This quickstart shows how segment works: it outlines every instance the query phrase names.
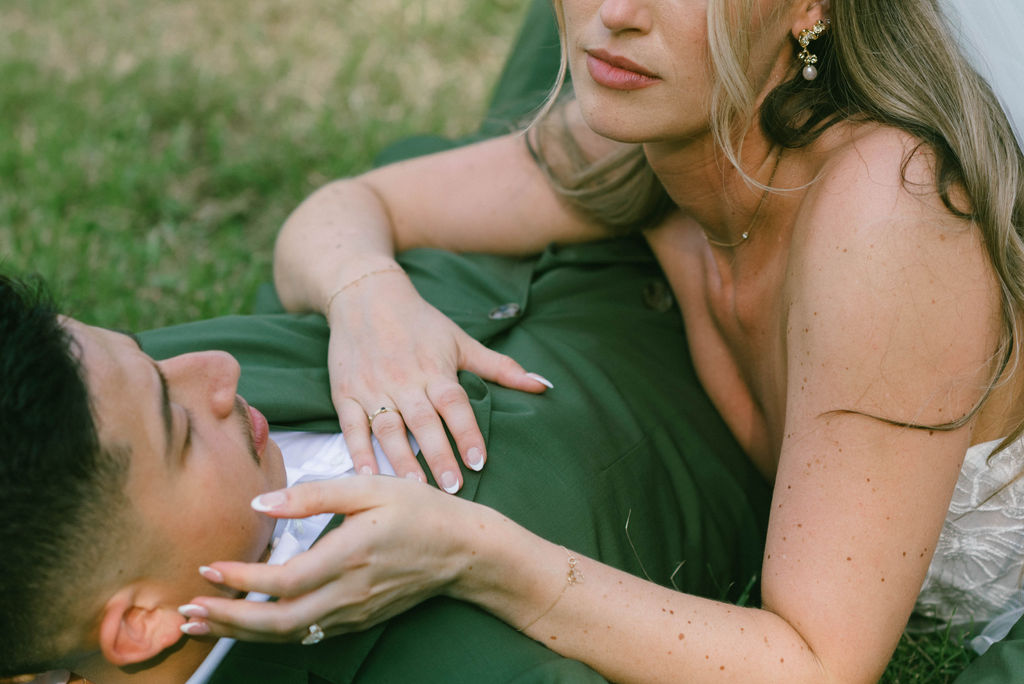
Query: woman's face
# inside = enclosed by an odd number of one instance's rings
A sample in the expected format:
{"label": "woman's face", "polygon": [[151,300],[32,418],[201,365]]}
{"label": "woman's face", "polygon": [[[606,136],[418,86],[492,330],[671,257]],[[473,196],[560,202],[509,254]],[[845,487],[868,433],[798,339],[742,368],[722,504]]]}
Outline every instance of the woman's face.
{"label": "woman's face", "polygon": [[[712,80],[709,56],[707,24],[708,0],[562,0],[569,63],[575,91],[586,122],[598,133],[624,142],[660,142],[691,139],[707,133]],[[789,38],[788,15],[773,17],[772,10],[780,0],[758,0],[750,29],[753,39],[748,76],[759,90],[768,85],[775,66],[791,62],[796,69]]]}

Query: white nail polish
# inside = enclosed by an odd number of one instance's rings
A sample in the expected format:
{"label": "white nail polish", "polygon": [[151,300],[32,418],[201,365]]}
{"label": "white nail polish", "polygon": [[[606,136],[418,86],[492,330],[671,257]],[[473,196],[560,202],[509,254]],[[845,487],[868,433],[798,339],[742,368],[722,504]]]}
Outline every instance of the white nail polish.
{"label": "white nail polish", "polygon": [[455,474],[449,471],[442,474],[441,481],[442,488],[449,494],[454,494],[458,492],[460,485],[458,478]]}
{"label": "white nail polish", "polygon": [[217,570],[208,566],[201,566],[199,569],[199,574],[208,581],[219,584],[224,582],[224,576]]}
{"label": "white nail polish", "polygon": [[550,389],[554,387],[552,383],[544,377],[536,373],[527,373],[527,377],[529,377],[540,383]]}
{"label": "white nail polish", "polygon": [[287,501],[286,495],[280,491],[276,491],[259,495],[252,500],[250,505],[255,510],[261,512],[269,512],[282,505]]}
{"label": "white nail polish", "polygon": [[210,630],[209,625],[204,623],[186,622],[180,626],[180,629],[184,634],[192,636],[200,636],[208,634]]}
{"label": "white nail polish", "polygon": [[359,468],[359,475],[372,475],[373,473],[372,469],[369,465],[364,465]]}
{"label": "white nail polish", "polygon": [[473,470],[477,472],[481,471],[484,466],[483,451],[477,447],[472,447],[467,454],[467,465]]}
{"label": "white nail polish", "polygon": [[208,612],[204,607],[194,604],[186,604],[178,607],[178,611],[182,616],[190,618],[203,618],[208,617]]}

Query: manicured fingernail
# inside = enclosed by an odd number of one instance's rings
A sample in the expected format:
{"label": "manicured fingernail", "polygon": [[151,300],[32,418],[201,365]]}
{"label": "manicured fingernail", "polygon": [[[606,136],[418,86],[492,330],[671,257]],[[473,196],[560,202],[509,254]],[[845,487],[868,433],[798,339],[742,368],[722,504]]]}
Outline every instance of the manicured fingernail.
{"label": "manicured fingernail", "polygon": [[412,479],[420,482],[424,482],[423,476],[421,474],[414,472],[409,472],[405,477],[408,479]]}
{"label": "manicured fingernail", "polygon": [[201,566],[199,569],[199,574],[205,579],[211,582],[220,584],[224,582],[224,578],[221,572],[208,566]]}
{"label": "manicured fingernail", "polygon": [[210,630],[210,626],[206,623],[192,622],[186,622],[180,626],[180,629],[184,634],[192,636],[200,636],[209,634]]}
{"label": "manicured fingernail", "polygon": [[442,474],[441,479],[441,484],[443,489],[450,494],[454,494],[458,492],[460,485],[458,478],[455,473],[449,471]]}
{"label": "manicured fingernail", "polygon": [[254,498],[251,503],[251,507],[255,510],[261,512],[269,512],[286,503],[287,498],[284,492],[278,491],[261,494]]}
{"label": "manicured fingernail", "polygon": [[477,447],[472,447],[467,453],[467,465],[473,470],[478,472],[481,471],[484,466],[484,458],[482,450]]}
{"label": "manicured fingernail", "polygon": [[371,467],[367,465],[364,465],[359,468],[359,475],[372,475],[373,471]]}
{"label": "manicured fingernail", "polygon": [[178,612],[182,615],[189,618],[204,618],[208,617],[208,612],[205,607],[193,604],[186,604],[178,607]]}
{"label": "manicured fingernail", "polygon": [[554,387],[552,383],[544,377],[536,373],[527,373],[527,377],[529,377],[540,383],[550,389]]}

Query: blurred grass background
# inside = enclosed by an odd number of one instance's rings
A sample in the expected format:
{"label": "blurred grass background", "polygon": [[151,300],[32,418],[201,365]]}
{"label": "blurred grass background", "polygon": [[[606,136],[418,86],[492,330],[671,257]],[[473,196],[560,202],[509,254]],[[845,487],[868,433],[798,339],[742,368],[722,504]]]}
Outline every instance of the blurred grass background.
{"label": "blurred grass background", "polygon": [[524,0],[221,0],[206,2],[199,0],[1,0],[0,13],[0,255],[7,270],[42,273],[78,316],[98,325],[138,330],[220,314],[246,312],[257,285],[269,280],[273,237],[288,213],[311,191],[330,179],[364,170],[383,146],[409,134],[427,132],[455,135],[475,130],[525,8]]}
{"label": "blurred grass background", "polygon": [[[97,325],[136,330],[248,310],[257,285],[269,281],[272,240],[285,217],[307,194],[326,181],[366,169],[383,146],[417,133],[465,134],[476,128],[527,4],[526,0],[171,0],[0,0],[0,262],[6,271],[42,273],[77,317]],[[894,683],[948,682],[968,663],[968,654],[940,635],[904,639],[883,681]]]}

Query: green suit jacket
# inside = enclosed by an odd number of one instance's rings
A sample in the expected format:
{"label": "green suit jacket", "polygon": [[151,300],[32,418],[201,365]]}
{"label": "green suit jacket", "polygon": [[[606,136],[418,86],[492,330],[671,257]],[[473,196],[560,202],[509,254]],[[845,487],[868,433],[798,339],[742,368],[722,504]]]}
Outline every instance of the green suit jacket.
{"label": "green suit jacket", "polygon": [[[734,441],[697,382],[688,354],[680,317],[666,281],[645,244],[636,238],[550,249],[538,257],[520,260],[428,250],[414,250],[399,259],[422,295],[478,339],[548,377],[556,387],[543,395],[529,395],[492,385],[467,372],[459,374],[488,443],[489,461],[482,473],[465,472],[464,496],[496,508],[547,539],[664,585],[715,598],[738,599],[760,568],[770,491]],[[329,639],[316,647],[236,645],[215,681],[531,682],[587,681],[598,676],[581,664],[565,660],[473,606],[436,598],[368,632]],[[328,331],[322,317],[270,314],[221,318],[143,334],[145,349],[158,358],[192,350],[216,348],[233,352],[243,365],[239,391],[277,427],[338,431],[325,364]]]}

